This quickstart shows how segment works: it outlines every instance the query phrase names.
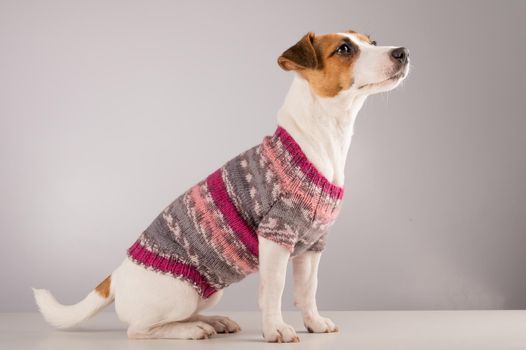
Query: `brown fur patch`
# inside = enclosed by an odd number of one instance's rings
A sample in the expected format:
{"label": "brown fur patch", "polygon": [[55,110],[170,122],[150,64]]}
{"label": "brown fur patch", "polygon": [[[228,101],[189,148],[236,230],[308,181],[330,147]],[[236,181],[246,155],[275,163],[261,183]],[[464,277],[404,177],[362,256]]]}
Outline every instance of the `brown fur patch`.
{"label": "brown fur patch", "polygon": [[315,70],[318,66],[317,55],[313,43],[315,37],[314,33],[310,32],[304,36],[294,45],[285,51],[278,59],[278,64],[285,70],[296,70],[310,68]]}
{"label": "brown fur patch", "polygon": [[306,69],[298,71],[310,84],[313,89],[319,96],[328,97],[332,97],[336,95],[341,91],[349,88],[353,84],[352,68],[359,55],[359,50],[357,46],[349,41],[347,43],[353,51],[352,55],[346,56],[335,54],[335,50],[346,41],[344,36],[337,34],[327,34],[314,37],[314,46],[316,50],[318,65],[318,69]]}
{"label": "brown fur patch", "polygon": [[104,298],[108,298],[108,297],[110,294],[111,279],[111,275],[110,275],[99,284],[95,289],[96,292]]}

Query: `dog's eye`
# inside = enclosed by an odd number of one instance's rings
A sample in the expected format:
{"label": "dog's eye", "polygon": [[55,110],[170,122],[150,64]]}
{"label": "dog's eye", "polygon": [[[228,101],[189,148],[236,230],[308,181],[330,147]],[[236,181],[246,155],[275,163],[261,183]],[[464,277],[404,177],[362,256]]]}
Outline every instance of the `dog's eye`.
{"label": "dog's eye", "polygon": [[376,46],[377,46],[377,42],[373,40],[373,41],[370,42],[371,45]]}
{"label": "dog's eye", "polygon": [[351,47],[347,44],[342,44],[337,48],[336,52],[341,55],[347,55],[351,54]]}

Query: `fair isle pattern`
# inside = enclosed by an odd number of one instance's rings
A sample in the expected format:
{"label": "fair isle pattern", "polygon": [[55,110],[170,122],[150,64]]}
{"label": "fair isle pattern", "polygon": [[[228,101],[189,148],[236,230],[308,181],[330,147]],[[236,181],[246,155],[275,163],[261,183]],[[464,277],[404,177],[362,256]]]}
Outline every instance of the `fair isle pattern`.
{"label": "fair isle pattern", "polygon": [[240,154],[174,200],[152,223],[128,250],[128,256],[132,261],[145,267],[190,282],[203,297],[207,298],[216,292],[256,271],[258,267],[258,236],[264,237],[281,245],[290,251],[293,257],[307,250],[320,251],[324,249],[326,236],[329,228],[334,222],[339,212],[344,190],[326,179],[307,158],[299,146],[286,130],[278,126],[274,135],[265,137],[262,143]]}

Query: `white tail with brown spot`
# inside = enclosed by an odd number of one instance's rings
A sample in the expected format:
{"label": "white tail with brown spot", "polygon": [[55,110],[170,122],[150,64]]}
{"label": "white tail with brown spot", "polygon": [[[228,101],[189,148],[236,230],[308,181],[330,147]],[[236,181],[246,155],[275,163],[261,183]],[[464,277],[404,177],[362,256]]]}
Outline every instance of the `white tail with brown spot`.
{"label": "white tail with brown spot", "polygon": [[34,297],[39,308],[46,321],[55,327],[63,329],[72,327],[93,316],[114,300],[114,294],[111,287],[111,274],[82,300],[78,303],[71,305],[66,305],[60,304],[48,290],[42,289],[37,289],[33,288]]}

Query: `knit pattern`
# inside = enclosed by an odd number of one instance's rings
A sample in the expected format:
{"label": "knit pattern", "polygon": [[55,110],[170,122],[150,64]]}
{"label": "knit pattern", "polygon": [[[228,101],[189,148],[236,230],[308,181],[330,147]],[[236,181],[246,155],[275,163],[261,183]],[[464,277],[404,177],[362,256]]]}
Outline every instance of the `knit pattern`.
{"label": "knit pattern", "polygon": [[204,298],[258,270],[258,236],[274,241],[289,250],[293,257],[308,250],[319,251],[324,249],[328,230],[339,213],[344,189],[333,184],[322,175],[307,158],[300,147],[285,129],[278,127],[274,135],[265,137],[262,143],[242,153],[179,196],[159,215],[128,250],[128,256],[132,261],[145,267],[190,282]]}

